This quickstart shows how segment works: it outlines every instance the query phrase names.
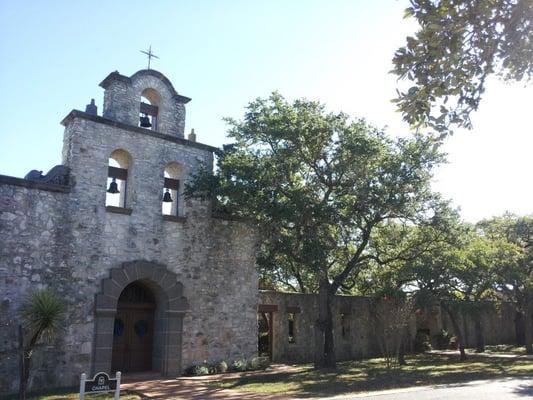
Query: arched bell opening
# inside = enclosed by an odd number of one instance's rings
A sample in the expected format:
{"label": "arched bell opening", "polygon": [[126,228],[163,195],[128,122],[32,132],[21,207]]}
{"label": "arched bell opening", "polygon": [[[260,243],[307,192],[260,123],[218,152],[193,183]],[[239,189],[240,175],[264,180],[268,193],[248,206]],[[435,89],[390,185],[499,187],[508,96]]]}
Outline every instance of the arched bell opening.
{"label": "arched bell opening", "polygon": [[184,170],[181,164],[176,162],[172,162],[167,164],[164,170],[164,183],[162,197],[162,215],[183,216],[184,212],[183,207],[183,180]]}
{"label": "arched bell opening", "polygon": [[127,151],[120,149],[116,149],[110,155],[108,161],[108,171],[106,197],[106,206],[112,206],[124,208],[127,208],[129,187],[128,186],[128,172],[131,166],[131,156]]}
{"label": "arched bell opening", "polygon": [[151,88],[146,88],[148,89],[143,90],[141,94],[140,108],[139,111],[139,126],[146,129],[157,130],[159,110],[160,105],[161,101],[161,96],[156,90]]}

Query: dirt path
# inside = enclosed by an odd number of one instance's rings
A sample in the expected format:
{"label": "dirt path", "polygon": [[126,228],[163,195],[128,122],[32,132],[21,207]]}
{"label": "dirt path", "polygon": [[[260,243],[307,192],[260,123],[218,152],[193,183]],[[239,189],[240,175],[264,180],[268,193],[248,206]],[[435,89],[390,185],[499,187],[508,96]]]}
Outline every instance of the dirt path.
{"label": "dirt path", "polygon": [[[478,353],[469,349],[466,350],[467,357],[506,359],[513,360],[533,360],[533,355],[522,354],[504,353]],[[460,354],[459,350],[431,350],[426,352],[428,354],[440,355],[453,356],[459,356]]]}
{"label": "dirt path", "polygon": [[173,379],[163,378],[157,378],[146,376],[124,376],[125,383],[120,387],[125,390],[129,390],[133,391],[147,399],[188,399],[197,400],[201,399],[250,400],[257,400],[261,399],[270,400],[278,400],[287,399],[287,395],[269,395],[265,394],[240,392],[233,390],[217,388],[212,383],[223,380],[236,378],[258,374],[262,375],[282,372],[297,371],[297,367],[282,365],[273,365],[266,371],[235,373],[196,377],[181,377]]}

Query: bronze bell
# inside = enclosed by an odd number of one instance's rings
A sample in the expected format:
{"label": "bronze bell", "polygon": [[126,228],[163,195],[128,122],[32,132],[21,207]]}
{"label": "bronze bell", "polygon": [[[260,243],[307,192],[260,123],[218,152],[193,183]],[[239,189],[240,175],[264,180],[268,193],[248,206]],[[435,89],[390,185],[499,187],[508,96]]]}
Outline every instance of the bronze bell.
{"label": "bronze bell", "polygon": [[113,178],[112,182],[111,182],[107,191],[108,193],[115,194],[120,193],[119,189],[118,191],[118,186],[116,180],[116,178]]}
{"label": "bronze bell", "polygon": [[149,118],[147,114],[144,114],[144,116],[141,116],[140,119],[140,127],[146,128],[150,128],[152,125]]}
{"label": "bronze bell", "polygon": [[165,191],[163,198],[163,202],[173,202],[173,200],[171,196],[171,194],[169,190],[170,189],[166,189],[166,193]]}

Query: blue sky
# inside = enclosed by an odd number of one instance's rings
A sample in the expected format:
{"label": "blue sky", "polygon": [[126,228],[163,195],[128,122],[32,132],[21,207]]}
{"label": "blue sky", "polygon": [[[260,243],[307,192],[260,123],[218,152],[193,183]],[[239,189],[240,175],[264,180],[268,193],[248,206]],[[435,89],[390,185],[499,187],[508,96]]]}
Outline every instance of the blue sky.
{"label": "blue sky", "polygon": [[[389,74],[393,52],[415,28],[414,21],[402,20],[403,10],[408,4],[407,0],[342,1],[338,0],[244,1],[231,0],[207,1],[48,1],[0,0],[0,86],[4,92],[0,99],[0,175],[24,176],[30,169],[47,170],[60,163],[63,129],[59,122],[72,109],[82,109],[94,97],[101,113],[103,91],[98,85],[108,73],[117,70],[126,76],[146,67],[146,58],[138,51],[151,45],[159,58],[151,65],[170,79],[179,93],[192,98],[187,107],[187,131],[194,127],[200,142],[218,146],[226,142],[224,117],[241,117],[248,101],[277,90],[290,99],[303,97],[322,101],[332,110],[346,112],[355,117],[363,117],[378,126],[386,126],[391,134],[402,135],[409,131],[390,102],[397,84],[394,76]],[[521,84],[508,85],[491,78],[481,108],[473,117],[474,131],[459,131],[445,144],[450,161],[436,172],[434,187],[461,208],[465,219],[473,221],[509,210],[520,214],[533,213],[533,191],[531,182],[533,138],[532,89]]]}

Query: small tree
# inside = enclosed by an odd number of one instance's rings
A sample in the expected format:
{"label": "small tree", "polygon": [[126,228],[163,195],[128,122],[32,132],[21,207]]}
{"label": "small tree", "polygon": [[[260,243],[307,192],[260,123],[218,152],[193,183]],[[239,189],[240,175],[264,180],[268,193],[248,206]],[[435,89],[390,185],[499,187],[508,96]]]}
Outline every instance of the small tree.
{"label": "small tree", "polygon": [[[22,325],[19,325],[20,370],[19,395],[20,399],[25,399],[33,352],[37,344],[41,339],[50,340],[55,336],[61,328],[61,323],[64,313],[64,307],[61,301],[51,289],[38,289],[31,292],[29,296],[19,309]],[[24,332],[27,336],[25,341]]]}
{"label": "small tree", "polygon": [[406,332],[409,323],[409,319],[413,314],[414,306],[415,302],[413,298],[406,299],[402,292],[392,297],[384,297],[375,299],[372,303],[372,311],[374,326],[382,356],[384,357],[387,369],[390,369],[399,365],[405,364],[402,348],[406,339]]}

